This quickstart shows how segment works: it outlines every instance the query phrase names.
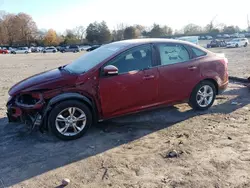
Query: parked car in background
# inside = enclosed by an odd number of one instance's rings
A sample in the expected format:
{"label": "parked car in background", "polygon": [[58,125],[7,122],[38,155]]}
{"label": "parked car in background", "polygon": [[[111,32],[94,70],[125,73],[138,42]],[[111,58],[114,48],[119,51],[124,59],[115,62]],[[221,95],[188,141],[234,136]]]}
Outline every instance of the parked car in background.
{"label": "parked car in background", "polygon": [[208,40],[212,40],[214,38],[212,36],[208,36],[207,34],[206,39]]}
{"label": "parked car in background", "polygon": [[179,37],[178,40],[188,41],[189,42],[193,43],[197,45],[199,44],[198,36],[185,36],[183,37]]}
{"label": "parked car in background", "polygon": [[250,37],[250,33],[244,33],[245,37]]}
{"label": "parked car in background", "polygon": [[8,54],[9,52],[10,51],[6,49],[8,48],[1,48],[0,46],[0,54]]}
{"label": "parked car in background", "polygon": [[223,38],[227,39],[231,37],[229,36],[231,35],[225,34],[224,33]]}
{"label": "parked car in background", "polygon": [[72,53],[80,52],[80,50],[79,46],[73,45],[72,46],[68,46],[65,48],[63,48],[59,51],[63,53],[68,52],[74,52]]}
{"label": "parked car in background", "polygon": [[204,36],[200,36],[200,40],[206,40],[206,37]]}
{"label": "parked car in background", "polygon": [[94,45],[89,48],[85,50],[88,52],[89,52],[94,50],[100,47],[102,45]]}
{"label": "parked car in background", "polygon": [[36,53],[37,52],[41,52],[41,48],[39,47],[31,47],[31,52]]}
{"label": "parked car in background", "polygon": [[19,47],[15,50],[12,50],[11,53],[14,54],[26,54],[31,53],[31,49],[27,47]]}
{"label": "parked car in background", "polygon": [[241,38],[245,38],[245,34],[239,34],[238,37]]}
{"label": "parked car in background", "polygon": [[222,38],[222,36],[223,35],[220,34],[216,35],[216,38]]}
{"label": "parked car in background", "polygon": [[89,128],[95,122],[102,121],[120,116],[139,112],[148,109],[187,101],[194,110],[206,110],[212,106],[217,95],[225,90],[228,84],[227,59],[223,56],[216,54],[189,42],[177,40],[161,39],[137,39],[116,42],[101,46],[95,50],[85,54],[70,64],[33,76],[22,81],[12,87],[9,91],[10,98],[7,103],[7,115],[10,122],[15,121],[23,121],[38,126],[42,129],[49,129],[59,138],[65,140],[71,140],[81,137]]}
{"label": "parked car in background", "polygon": [[231,41],[227,42],[227,43],[226,47],[230,48],[231,47],[237,47],[235,48],[239,47],[243,47],[241,46],[248,47],[246,46],[250,43],[249,42],[247,38],[237,38],[233,39]]}
{"label": "parked car in background", "polygon": [[79,47],[81,51],[82,51],[86,50],[92,47],[88,45],[84,45]]}
{"label": "parked car in background", "polygon": [[226,46],[226,42],[223,40],[213,39],[215,40],[212,40],[208,45],[207,43],[207,48],[221,47],[225,47]]}
{"label": "parked car in background", "polygon": [[45,53],[56,53],[57,51],[58,50],[54,47],[46,47],[45,50],[44,48],[42,52]]}
{"label": "parked car in background", "polygon": [[233,38],[239,38],[239,34],[237,33],[233,33],[235,34],[230,34],[230,37]]}

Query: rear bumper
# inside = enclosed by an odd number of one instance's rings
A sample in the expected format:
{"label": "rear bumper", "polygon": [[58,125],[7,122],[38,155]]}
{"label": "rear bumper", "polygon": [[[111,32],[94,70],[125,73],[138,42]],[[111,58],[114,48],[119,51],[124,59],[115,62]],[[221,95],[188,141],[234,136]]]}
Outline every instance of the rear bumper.
{"label": "rear bumper", "polygon": [[228,81],[223,84],[219,86],[218,90],[218,94],[221,94],[227,89],[229,81]]}

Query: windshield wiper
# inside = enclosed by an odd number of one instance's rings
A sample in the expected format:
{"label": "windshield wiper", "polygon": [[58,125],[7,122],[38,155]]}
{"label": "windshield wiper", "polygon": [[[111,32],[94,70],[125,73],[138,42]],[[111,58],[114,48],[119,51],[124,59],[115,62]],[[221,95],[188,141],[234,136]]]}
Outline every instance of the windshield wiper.
{"label": "windshield wiper", "polygon": [[69,72],[67,73],[72,73],[67,69],[65,69],[65,66],[67,65],[62,66],[58,67],[59,70]]}

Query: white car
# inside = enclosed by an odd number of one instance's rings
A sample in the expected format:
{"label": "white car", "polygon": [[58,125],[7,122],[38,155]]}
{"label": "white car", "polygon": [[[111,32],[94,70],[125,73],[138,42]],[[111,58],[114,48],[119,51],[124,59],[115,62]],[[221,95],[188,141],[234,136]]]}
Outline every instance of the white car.
{"label": "white car", "polygon": [[247,38],[236,38],[228,42],[227,43],[226,47],[228,48],[233,47],[237,47],[235,48],[239,47],[243,47],[241,46],[248,47],[246,46],[250,43],[249,42]]}
{"label": "white car", "polygon": [[30,49],[27,47],[20,47],[15,50],[11,51],[12,54],[26,54],[31,53],[31,49]]}
{"label": "white car", "polygon": [[43,51],[43,53],[56,53],[57,51],[58,50],[54,47],[46,47]]}

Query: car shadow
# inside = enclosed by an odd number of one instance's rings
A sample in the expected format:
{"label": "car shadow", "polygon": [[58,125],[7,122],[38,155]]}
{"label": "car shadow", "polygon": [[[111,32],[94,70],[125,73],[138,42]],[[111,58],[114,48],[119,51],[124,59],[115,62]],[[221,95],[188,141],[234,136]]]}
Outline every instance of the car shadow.
{"label": "car shadow", "polygon": [[[69,164],[104,152],[111,149],[138,139],[144,136],[165,128],[172,126],[179,122],[184,121],[195,116],[205,114],[220,113],[229,114],[249,104],[249,91],[245,88],[237,88],[233,90],[226,91],[223,95],[218,97],[222,103],[216,104],[209,110],[201,112],[194,111],[186,105],[183,105],[185,110],[179,108],[183,107],[174,106],[153,110],[111,120],[101,123],[97,126],[93,126],[85,136],[77,140],[66,142],[58,140],[51,135],[47,134],[41,134],[39,131],[28,134],[25,126],[20,124],[8,123],[7,118],[0,119],[0,186],[11,186],[23,181],[55,169]],[[231,99],[227,99],[228,96],[235,96]]]}

